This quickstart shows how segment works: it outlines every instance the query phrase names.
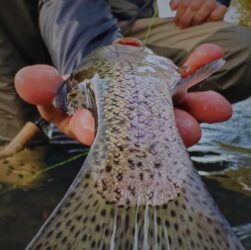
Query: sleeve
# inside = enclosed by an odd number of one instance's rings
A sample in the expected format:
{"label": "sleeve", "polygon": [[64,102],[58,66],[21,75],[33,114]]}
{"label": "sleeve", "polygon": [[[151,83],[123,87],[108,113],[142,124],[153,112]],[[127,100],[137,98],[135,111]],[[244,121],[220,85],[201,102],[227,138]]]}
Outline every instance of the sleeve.
{"label": "sleeve", "polygon": [[61,74],[66,74],[71,73],[74,68],[82,61],[84,57],[94,49],[101,46],[109,44],[116,39],[122,36],[120,30],[117,26],[117,22],[112,14],[107,0],[43,0],[39,2],[39,23],[42,36],[50,54],[54,66],[58,69]]}

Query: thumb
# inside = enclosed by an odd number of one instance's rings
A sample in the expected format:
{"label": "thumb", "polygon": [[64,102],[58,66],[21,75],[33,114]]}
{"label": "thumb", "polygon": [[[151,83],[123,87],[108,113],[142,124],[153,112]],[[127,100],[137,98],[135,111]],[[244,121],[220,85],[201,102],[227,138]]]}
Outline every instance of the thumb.
{"label": "thumb", "polygon": [[62,78],[54,67],[47,65],[35,65],[33,66],[29,66],[25,67],[18,71],[14,79],[16,91],[23,100],[31,104],[38,105],[50,105],[59,86],[63,80]]}
{"label": "thumb", "polygon": [[94,139],[95,123],[93,117],[89,111],[85,109],[81,109],[77,111],[70,120],[69,127],[70,127],[70,131],[74,134],[76,139],[81,143],[87,145],[91,145]]}

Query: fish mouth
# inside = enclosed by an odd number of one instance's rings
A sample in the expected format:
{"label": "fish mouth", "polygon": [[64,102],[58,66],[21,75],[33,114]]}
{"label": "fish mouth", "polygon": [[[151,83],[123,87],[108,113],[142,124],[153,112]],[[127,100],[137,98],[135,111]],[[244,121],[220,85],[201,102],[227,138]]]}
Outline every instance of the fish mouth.
{"label": "fish mouth", "polygon": [[67,94],[69,90],[68,88],[69,88],[66,82],[63,82],[56,92],[56,94],[54,98],[52,103],[54,107],[61,110],[62,112],[67,113],[68,110],[67,105]]}

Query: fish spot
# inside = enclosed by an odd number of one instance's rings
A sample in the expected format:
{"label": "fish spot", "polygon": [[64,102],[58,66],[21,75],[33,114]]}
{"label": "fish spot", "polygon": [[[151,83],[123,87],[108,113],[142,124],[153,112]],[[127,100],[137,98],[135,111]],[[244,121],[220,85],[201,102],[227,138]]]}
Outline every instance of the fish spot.
{"label": "fish spot", "polygon": [[61,223],[60,221],[56,224],[56,228],[60,227]]}
{"label": "fish spot", "polygon": [[165,226],[168,228],[170,228],[170,222],[167,220],[165,220]]}
{"label": "fish spot", "polygon": [[112,170],[112,166],[111,165],[107,165],[105,168],[106,172],[110,172]]}
{"label": "fish spot", "polygon": [[129,227],[129,217],[130,219],[129,214],[126,214],[125,221],[125,231],[127,231]]}
{"label": "fish spot", "polygon": [[158,168],[162,165],[159,163],[155,163],[154,166],[156,168]]}
{"label": "fish spot", "polygon": [[48,238],[50,238],[52,236],[53,232],[54,231],[49,231],[46,236]]}
{"label": "fish spot", "polygon": [[67,238],[67,236],[65,236],[62,240],[63,245],[65,242],[66,244]]}
{"label": "fish spot", "polygon": [[99,223],[97,226],[96,224],[95,231],[99,232],[101,227],[100,227]]}
{"label": "fish spot", "polygon": [[131,169],[134,169],[135,164],[134,163],[132,159],[128,159],[128,164]]}
{"label": "fish spot", "polygon": [[188,218],[191,223],[193,220],[193,219],[189,214]]}
{"label": "fish spot", "polygon": [[94,239],[91,244],[91,247],[94,248],[96,247],[96,241]]}
{"label": "fish spot", "polygon": [[77,215],[76,218],[76,220],[80,221],[82,219],[82,215]]}
{"label": "fish spot", "polygon": [[186,233],[188,237],[191,233],[190,229],[186,229]]}
{"label": "fish spot", "polygon": [[173,210],[171,210],[170,213],[173,218],[176,217],[176,212]]}
{"label": "fish spot", "polygon": [[71,219],[67,221],[66,226],[69,226],[71,223]]}
{"label": "fish spot", "polygon": [[82,238],[82,240],[84,243],[87,239],[87,235],[85,233]]}
{"label": "fish spot", "polygon": [[157,224],[160,225],[161,223],[161,218],[159,217],[157,217]]}
{"label": "fish spot", "polygon": [[71,234],[75,229],[75,225],[73,225],[70,229]]}
{"label": "fish spot", "polygon": [[81,231],[77,231],[74,236],[76,238],[79,236],[80,232]]}
{"label": "fish spot", "polygon": [[181,238],[179,236],[178,239],[178,243],[181,247],[183,244],[183,242]]}
{"label": "fish spot", "polygon": [[139,167],[141,167],[142,166],[142,162],[138,162],[137,165]]}
{"label": "fish spot", "polygon": [[169,245],[172,245],[172,239],[170,235],[168,235],[168,239]]}
{"label": "fish spot", "polygon": [[106,216],[106,210],[104,208],[101,212],[101,214],[103,217]]}
{"label": "fish spot", "polygon": [[38,250],[40,250],[43,244],[41,243],[37,245],[35,249]]}
{"label": "fish spot", "polygon": [[197,233],[198,238],[199,238],[201,241],[202,237],[201,233]]}
{"label": "fish spot", "polygon": [[194,241],[192,240],[191,239],[190,244],[193,248],[195,245]]}
{"label": "fish spot", "polygon": [[56,239],[59,239],[61,237],[62,233],[60,230],[56,235]]}
{"label": "fish spot", "polygon": [[106,228],[105,231],[105,236],[109,236],[110,232],[108,228]]}
{"label": "fish spot", "polygon": [[95,214],[91,219],[91,222],[95,222],[96,218]]}
{"label": "fish spot", "polygon": [[140,176],[140,180],[143,181],[144,177],[144,174],[142,172],[138,175]]}
{"label": "fish spot", "polygon": [[117,178],[118,181],[120,181],[124,178],[123,177],[122,173],[118,173]]}

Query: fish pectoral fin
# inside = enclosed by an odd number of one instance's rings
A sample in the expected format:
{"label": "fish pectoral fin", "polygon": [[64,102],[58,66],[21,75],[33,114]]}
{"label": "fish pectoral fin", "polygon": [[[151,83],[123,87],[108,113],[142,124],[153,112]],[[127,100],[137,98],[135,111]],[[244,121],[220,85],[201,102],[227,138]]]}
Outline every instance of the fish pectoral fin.
{"label": "fish pectoral fin", "polygon": [[178,92],[182,92],[182,93],[186,91],[193,86],[203,81],[210,76],[220,69],[225,63],[225,60],[221,59],[218,59],[203,66],[192,74],[185,78],[181,78],[174,86],[171,86],[171,92],[172,96],[176,94]]}

